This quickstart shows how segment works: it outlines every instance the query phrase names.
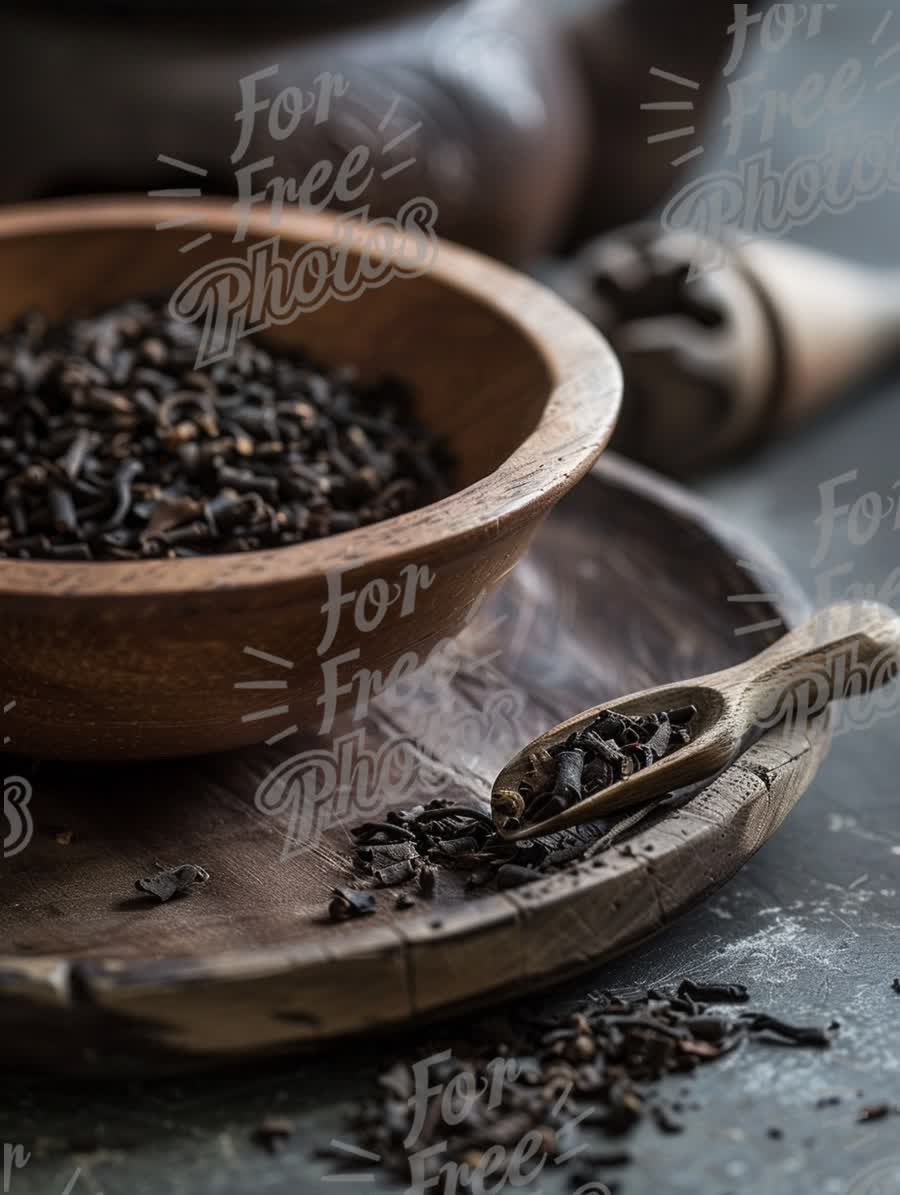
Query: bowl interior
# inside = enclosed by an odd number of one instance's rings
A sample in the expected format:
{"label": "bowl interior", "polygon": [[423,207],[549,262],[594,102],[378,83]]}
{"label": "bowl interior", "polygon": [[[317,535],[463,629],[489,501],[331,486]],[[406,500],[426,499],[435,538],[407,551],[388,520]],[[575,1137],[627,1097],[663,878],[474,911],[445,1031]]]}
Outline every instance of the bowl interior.
{"label": "bowl interior", "polygon": [[[392,374],[410,381],[416,390],[418,411],[428,430],[445,437],[457,461],[456,486],[464,487],[492,473],[536,427],[553,388],[549,367],[536,344],[477,293],[454,289],[430,273],[414,278],[393,278],[384,285],[355,295],[350,303],[331,297],[317,310],[295,315],[291,322],[260,332],[260,339],[274,346],[303,348],[323,364],[358,366],[366,377]],[[197,229],[156,230],[149,222],[147,226],[53,230],[0,239],[0,325],[29,309],[39,308],[54,319],[91,312],[117,301],[143,295],[173,293],[178,285],[200,268],[246,252],[253,238],[236,248],[230,234],[220,230],[201,246],[184,254],[178,250],[195,236]],[[286,228],[281,230],[281,256],[295,237]]]}

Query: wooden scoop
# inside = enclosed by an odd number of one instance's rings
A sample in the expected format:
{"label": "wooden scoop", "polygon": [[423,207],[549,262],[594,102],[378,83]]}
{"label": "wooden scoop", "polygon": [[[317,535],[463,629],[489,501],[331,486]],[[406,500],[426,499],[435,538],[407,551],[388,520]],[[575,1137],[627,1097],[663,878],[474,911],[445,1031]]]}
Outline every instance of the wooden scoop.
{"label": "wooden scoop", "polygon": [[[832,605],[755,657],[723,671],[637,693],[588,710],[542,734],[516,755],[497,777],[492,792],[492,812],[499,834],[511,841],[522,840],[600,818],[684,788],[710,781],[734,762],[764,732],[781,724],[791,727],[823,713],[832,700],[873,692],[895,677],[900,667],[900,617],[889,607],[873,602],[852,602]],[[526,823],[519,786],[529,778],[532,753],[557,745],[595,720],[602,711],[645,715],[690,705],[697,709],[690,723],[692,741],[633,775],[583,799],[550,819]]]}
{"label": "wooden scoop", "polygon": [[813,417],[863,378],[900,357],[900,270],[874,269],[783,240],[716,241],[691,231],[671,232],[647,223],[623,228],[590,243],[549,278],[558,291],[606,334],[620,358],[625,378],[625,403],[612,445],[623,454],[670,475],[687,476],[727,461]]}

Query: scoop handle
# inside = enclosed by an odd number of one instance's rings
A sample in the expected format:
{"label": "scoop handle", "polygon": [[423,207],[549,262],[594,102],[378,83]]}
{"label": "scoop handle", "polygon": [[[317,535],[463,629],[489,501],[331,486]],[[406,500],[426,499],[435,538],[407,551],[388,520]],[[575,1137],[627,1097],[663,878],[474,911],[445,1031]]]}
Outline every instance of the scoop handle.
{"label": "scoop handle", "polygon": [[871,693],[894,679],[900,669],[900,617],[888,605],[862,601],[836,604],[815,614],[810,620],[734,671],[742,686],[745,709],[754,722],[766,729],[782,723],[795,726],[824,711],[832,700]]}

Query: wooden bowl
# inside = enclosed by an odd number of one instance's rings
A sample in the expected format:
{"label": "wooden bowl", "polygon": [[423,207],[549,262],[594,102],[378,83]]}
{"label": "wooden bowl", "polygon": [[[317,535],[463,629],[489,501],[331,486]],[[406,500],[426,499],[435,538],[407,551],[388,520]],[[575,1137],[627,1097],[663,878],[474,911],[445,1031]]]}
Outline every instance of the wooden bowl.
{"label": "wooden bowl", "polygon": [[[3,749],[47,758],[108,760],[182,756],[233,748],[327,721],[329,693],[344,707],[358,704],[395,666],[405,673],[441,641],[457,633],[480,600],[513,568],[548,510],[583,476],[611,436],[621,394],[621,374],[610,348],[587,322],[535,282],[467,251],[441,243],[433,265],[418,278],[396,278],[345,303],[332,299],[263,335],[274,346],[304,345],[324,362],[357,364],[367,376],[393,372],[413,382],[426,426],[446,437],[459,463],[459,489],[447,499],[381,524],[294,547],[213,558],[94,564],[0,561],[0,700]],[[165,202],[127,198],[47,203],[6,209],[0,216],[0,323],[36,306],[55,319],[147,293],[169,292],[202,265],[245,254],[249,245],[274,235],[268,215],[254,215],[245,244],[233,243],[237,214],[226,201]],[[332,247],[347,234],[330,214],[293,214],[279,225],[281,256],[288,257],[310,242]],[[369,583],[384,581],[394,599],[378,622],[378,586],[370,589],[357,627],[353,603],[343,604],[336,634],[326,635],[325,603],[338,576],[341,595],[364,594]],[[178,250],[205,230],[211,240],[187,253]],[[360,227],[353,238],[357,254],[372,234]],[[192,220],[192,228],[155,228]],[[390,249],[370,246],[384,260]]]}

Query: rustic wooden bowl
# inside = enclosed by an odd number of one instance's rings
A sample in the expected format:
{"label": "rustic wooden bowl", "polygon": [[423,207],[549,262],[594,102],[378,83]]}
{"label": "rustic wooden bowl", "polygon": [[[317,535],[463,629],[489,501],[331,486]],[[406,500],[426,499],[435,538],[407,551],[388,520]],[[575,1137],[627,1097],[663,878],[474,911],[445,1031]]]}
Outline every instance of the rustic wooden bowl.
{"label": "rustic wooden bowl", "polygon": [[[390,372],[408,378],[418,390],[423,421],[447,439],[459,462],[459,490],[438,503],[385,523],[295,547],[211,558],[128,563],[0,562],[0,700],[3,749],[47,758],[108,760],[182,756],[234,748],[323,722],[324,664],[358,650],[335,674],[345,688],[339,704],[356,704],[361,688],[351,680],[360,670],[385,674],[408,652],[420,663],[435,644],[458,631],[480,599],[511,570],[549,510],[586,472],[611,435],[620,400],[621,378],[613,353],[589,324],[541,286],[472,253],[441,243],[434,264],[418,278],[396,278],[348,303],[333,300],[264,335],[274,345],[304,345],[325,362],[358,364],[367,376]],[[245,244],[233,243],[238,214],[224,201],[165,202],[125,197],[13,207],[0,214],[0,323],[36,306],[56,317],[97,308],[128,297],[173,289],[203,264],[244,255],[249,245],[274,235],[267,214],[253,217]],[[360,592],[374,579],[396,588],[409,565],[433,571],[431,587],[419,590],[412,610],[395,600],[376,629],[360,633],[348,605],[332,642],[321,655],[329,575],[342,572],[341,592]],[[329,214],[290,215],[278,228],[284,258],[311,242],[333,247],[345,233]],[[205,230],[212,238],[188,253],[178,250]],[[192,219],[192,228],[155,228]],[[358,229],[355,253],[371,234]],[[283,660],[279,666],[244,649]]]}

